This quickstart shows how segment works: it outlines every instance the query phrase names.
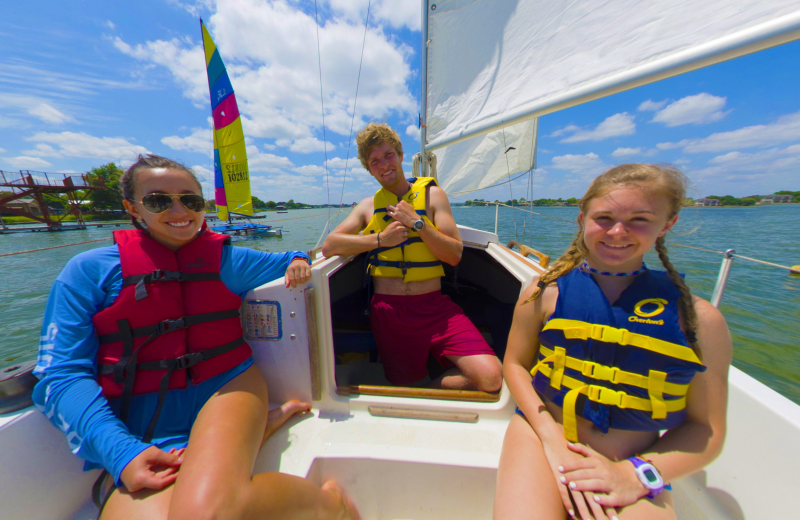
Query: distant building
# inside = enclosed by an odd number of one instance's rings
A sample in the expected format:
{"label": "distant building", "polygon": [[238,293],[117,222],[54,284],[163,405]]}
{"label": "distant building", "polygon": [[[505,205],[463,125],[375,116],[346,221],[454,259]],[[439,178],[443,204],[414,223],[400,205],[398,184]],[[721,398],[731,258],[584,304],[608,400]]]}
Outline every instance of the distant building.
{"label": "distant building", "polygon": [[710,206],[721,206],[721,201],[718,199],[703,198],[695,200],[695,206],[709,207]]}
{"label": "distant building", "polygon": [[768,204],[791,203],[792,201],[792,195],[788,194],[780,195],[774,194],[765,196],[760,200],[759,204]]}
{"label": "distant building", "polygon": [[38,215],[41,213],[39,209],[38,205],[34,199],[30,198],[21,198],[4,204],[4,207],[9,209],[14,210],[28,214],[32,215],[34,214]]}

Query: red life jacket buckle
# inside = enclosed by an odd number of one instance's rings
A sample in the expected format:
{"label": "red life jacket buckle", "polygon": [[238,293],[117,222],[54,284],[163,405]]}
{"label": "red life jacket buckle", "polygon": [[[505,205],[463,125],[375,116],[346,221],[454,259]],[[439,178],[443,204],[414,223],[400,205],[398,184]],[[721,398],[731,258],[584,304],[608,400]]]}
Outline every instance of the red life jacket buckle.
{"label": "red life jacket buckle", "polygon": [[174,320],[166,320],[159,322],[156,326],[156,330],[159,335],[165,334],[183,328],[187,327],[184,316]]}
{"label": "red life jacket buckle", "polygon": [[204,360],[202,353],[198,352],[199,353],[193,353],[187,354],[176,359],[177,362],[175,368],[177,370],[181,370],[186,369],[195,365]]}

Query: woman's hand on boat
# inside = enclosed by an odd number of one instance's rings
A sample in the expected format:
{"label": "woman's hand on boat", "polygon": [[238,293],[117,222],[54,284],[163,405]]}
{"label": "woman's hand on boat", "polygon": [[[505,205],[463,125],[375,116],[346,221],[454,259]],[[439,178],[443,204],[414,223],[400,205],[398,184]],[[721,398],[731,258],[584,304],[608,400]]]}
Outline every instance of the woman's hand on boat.
{"label": "woman's hand on boat", "polygon": [[298,257],[292,260],[286,271],[285,278],[285,287],[295,287],[299,284],[307,282],[311,277],[311,268],[309,263],[303,258]]}
{"label": "woman's hand on boat", "polygon": [[408,239],[409,228],[402,224],[401,222],[396,221],[390,223],[385,230],[380,232],[380,239],[381,247],[392,247],[398,245]]}
{"label": "woman's hand on boat", "polygon": [[121,479],[127,490],[132,493],[146,488],[157,490],[165,488],[176,480],[180,466],[183,461],[183,455],[185,448],[178,450],[172,449],[168,453],[155,446],[150,446],[129,462],[122,471]]}
{"label": "woman's hand on boat", "polygon": [[633,504],[649,492],[638,478],[634,470],[633,464],[626,460],[614,462],[589,447],[582,444],[575,443],[568,446],[571,451],[581,455],[581,459],[573,459],[563,465],[563,476],[570,489],[587,493],[593,493],[593,501],[604,507],[622,507]]}

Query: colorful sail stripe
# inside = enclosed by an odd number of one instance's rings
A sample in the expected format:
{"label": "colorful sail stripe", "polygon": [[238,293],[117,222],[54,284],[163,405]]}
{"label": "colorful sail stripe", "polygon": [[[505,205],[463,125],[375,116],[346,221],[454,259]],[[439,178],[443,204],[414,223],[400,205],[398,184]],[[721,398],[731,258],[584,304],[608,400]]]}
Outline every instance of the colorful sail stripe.
{"label": "colorful sail stripe", "polygon": [[253,215],[249,178],[249,174],[243,130],[235,94],[225,67],[218,50],[201,19],[201,30],[203,39],[214,131],[214,161],[215,201],[220,219],[227,219],[229,210],[249,215]]}

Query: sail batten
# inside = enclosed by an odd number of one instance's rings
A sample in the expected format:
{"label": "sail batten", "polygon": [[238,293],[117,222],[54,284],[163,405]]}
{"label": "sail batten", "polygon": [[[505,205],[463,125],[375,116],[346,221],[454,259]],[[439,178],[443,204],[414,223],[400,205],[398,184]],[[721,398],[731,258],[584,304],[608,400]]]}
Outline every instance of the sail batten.
{"label": "sail batten", "polygon": [[242,123],[234,91],[218,50],[201,19],[201,27],[206,63],[213,123],[215,203],[217,207],[218,217],[222,220],[228,219],[231,212],[247,215],[253,215],[248,166]]}
{"label": "sail batten", "polygon": [[437,0],[435,10],[428,10],[427,95],[426,104],[427,150],[435,150],[545,114],[800,38],[800,5],[794,0],[708,0],[702,3],[686,0],[635,0],[557,2],[534,0],[495,2],[488,0]]}

